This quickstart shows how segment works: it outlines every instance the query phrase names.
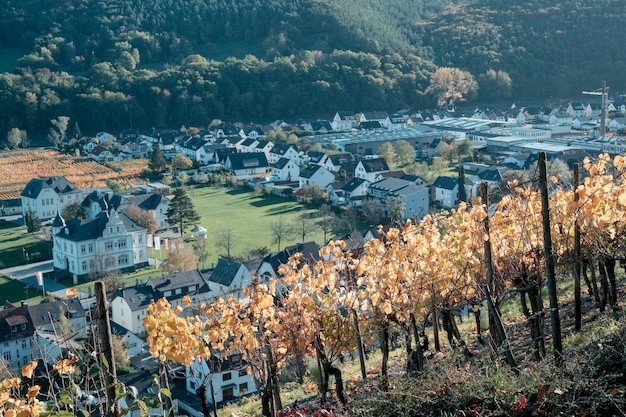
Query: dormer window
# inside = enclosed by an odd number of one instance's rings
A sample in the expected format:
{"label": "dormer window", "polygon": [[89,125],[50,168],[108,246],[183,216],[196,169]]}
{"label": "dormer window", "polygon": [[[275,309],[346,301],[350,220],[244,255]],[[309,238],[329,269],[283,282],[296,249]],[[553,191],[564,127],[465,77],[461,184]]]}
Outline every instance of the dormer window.
{"label": "dormer window", "polygon": [[17,326],[11,326],[11,331],[12,333],[16,333],[17,331]]}

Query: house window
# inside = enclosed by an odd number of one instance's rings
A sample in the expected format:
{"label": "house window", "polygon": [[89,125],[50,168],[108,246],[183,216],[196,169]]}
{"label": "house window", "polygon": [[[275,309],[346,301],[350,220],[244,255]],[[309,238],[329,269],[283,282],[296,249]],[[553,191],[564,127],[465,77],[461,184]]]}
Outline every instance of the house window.
{"label": "house window", "polygon": [[113,241],[106,241],[105,244],[105,248],[108,252],[109,251],[113,249]]}
{"label": "house window", "polygon": [[10,361],[11,359],[11,352],[4,352],[3,357],[6,361]]}
{"label": "house window", "polygon": [[195,391],[195,383],[194,381],[190,381],[189,384],[191,390]]}
{"label": "house window", "polygon": [[239,384],[239,393],[240,395],[245,394],[248,390],[248,382]]}
{"label": "house window", "polygon": [[165,291],[163,295],[165,296],[163,297],[169,297],[173,294],[172,293],[171,291]]}
{"label": "house window", "polygon": [[122,254],[124,255],[120,255],[118,259],[118,265],[127,265],[128,263],[128,255],[126,254]]}
{"label": "house window", "polygon": [[86,245],[82,244],[84,245],[81,245],[81,254],[85,254],[86,253],[86,249],[87,249]]}
{"label": "house window", "polygon": [[88,246],[88,251],[89,253],[93,253],[94,249],[94,247],[93,243],[89,243]]}
{"label": "house window", "polygon": [[26,324],[21,324],[20,328],[22,331],[26,330],[26,326],[27,328]]}
{"label": "house window", "polygon": [[82,271],[85,272],[88,270],[88,265],[86,261],[83,261],[81,267]]}
{"label": "house window", "polygon": [[188,292],[192,292],[196,290],[196,286],[194,285],[188,287]]}
{"label": "house window", "polygon": [[247,371],[246,369],[242,369],[238,371],[238,375],[239,377],[243,377],[247,375]]}
{"label": "house window", "polygon": [[223,381],[227,381],[232,379],[232,375],[229,371],[228,373],[224,373],[223,376]]}
{"label": "house window", "polygon": [[105,266],[106,268],[110,268],[115,266],[115,263],[114,258],[110,257],[107,257],[105,261]]}
{"label": "house window", "polygon": [[180,288],[176,288],[178,289],[175,289],[175,294],[181,294],[182,290]]}
{"label": "house window", "polygon": [[120,239],[118,242],[118,247],[121,248],[126,248],[127,244],[126,239]]}
{"label": "house window", "polygon": [[23,341],[22,339],[22,349],[26,349],[27,347],[27,342],[25,338]]}
{"label": "house window", "polygon": [[12,326],[11,328],[11,332],[13,333],[17,332],[17,326]]}

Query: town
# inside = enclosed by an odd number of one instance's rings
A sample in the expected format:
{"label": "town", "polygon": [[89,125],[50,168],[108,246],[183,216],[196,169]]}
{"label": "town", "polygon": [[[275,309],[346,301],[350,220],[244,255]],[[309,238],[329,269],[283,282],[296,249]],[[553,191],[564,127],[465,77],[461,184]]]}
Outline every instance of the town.
{"label": "town", "polygon": [[[113,180],[105,186],[80,188],[61,174],[32,178],[2,190],[3,223],[17,223],[34,233],[49,234],[51,253],[24,252],[18,266],[11,268],[9,278],[49,292],[52,297],[39,305],[7,300],[0,314],[0,353],[3,368],[19,369],[38,357],[50,366],[64,356],[64,350],[93,342],[99,307],[88,283],[152,269],[157,272],[142,282],[108,289],[107,309],[112,334],[119,340],[128,362],[118,380],[136,389],[138,398],[154,395],[153,376],[162,374],[158,360],[148,351],[144,321],[151,303],[163,298],[191,314],[198,305],[229,296],[244,300],[244,290],[256,281],[267,282],[282,275],[280,266],[288,263],[291,256],[300,252],[303,263],[318,261],[321,248],[331,240],[344,240],[355,250],[374,238],[379,238],[384,228],[445,210],[456,209],[460,203],[480,196],[480,184],[487,184],[494,202],[506,194],[508,181],[523,181],[534,168],[539,153],[545,152],[555,178],[572,188],[571,166],[602,153],[616,155],[626,151],[626,104],[608,100],[606,106],[593,102],[573,102],[553,107],[511,105],[505,112],[488,107],[462,111],[337,112],[332,119],[261,125],[216,121],[203,128],[127,130],[117,133],[99,133],[94,137],[65,137],[59,148],[69,158],[94,161],[105,166],[125,160],[143,160],[147,169],[121,186]],[[281,232],[279,220],[271,226],[272,241],[260,243],[255,257],[231,254],[226,228],[215,264],[205,269],[206,251],[203,242],[218,231],[201,226],[200,217],[192,208],[197,202],[188,190],[211,185],[248,188],[248,193],[298,202],[314,213],[301,218],[301,229]],[[210,390],[203,390],[207,403],[222,406],[258,392],[254,376],[239,354],[209,359],[189,367],[169,366],[172,403],[179,414],[203,416],[197,388],[211,380]],[[81,407],[89,411],[103,409],[99,392],[83,392]],[[163,250],[194,254],[191,264],[158,255]],[[30,149],[14,149],[5,154],[27,154]],[[315,227],[322,240],[308,240]],[[344,219],[325,227],[324,219]]]}

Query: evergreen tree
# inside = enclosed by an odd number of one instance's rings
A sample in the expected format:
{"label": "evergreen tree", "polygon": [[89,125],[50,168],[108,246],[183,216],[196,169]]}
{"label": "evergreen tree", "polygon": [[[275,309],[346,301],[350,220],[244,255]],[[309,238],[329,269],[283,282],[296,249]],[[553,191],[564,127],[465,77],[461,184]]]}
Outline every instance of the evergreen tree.
{"label": "evergreen tree", "polygon": [[167,166],[167,162],[162,152],[157,144],[155,144],[151,153],[150,154],[148,166],[151,171],[156,172],[163,172]]}
{"label": "evergreen tree", "polygon": [[41,221],[37,216],[32,210],[30,210],[26,212],[24,221],[27,228],[27,232],[29,233],[38,232],[41,228]]}
{"label": "evergreen tree", "polygon": [[200,217],[196,211],[191,200],[187,194],[184,188],[181,187],[174,190],[174,193],[168,209],[166,213],[168,224],[178,227],[181,235],[182,236],[184,232],[184,228],[190,225],[197,223],[200,219]]}
{"label": "evergreen tree", "polygon": [[463,164],[459,164],[458,183],[458,192],[457,199],[460,203],[462,201],[467,202],[467,196],[465,186],[465,178]]}

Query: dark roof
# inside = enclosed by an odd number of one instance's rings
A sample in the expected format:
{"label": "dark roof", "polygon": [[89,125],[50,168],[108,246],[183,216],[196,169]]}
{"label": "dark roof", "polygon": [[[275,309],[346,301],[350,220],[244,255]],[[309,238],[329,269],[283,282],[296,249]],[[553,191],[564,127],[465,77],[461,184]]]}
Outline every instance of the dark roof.
{"label": "dark roof", "polygon": [[217,157],[218,162],[225,162],[228,157],[229,156],[238,152],[235,148],[224,147],[219,149],[215,149],[215,153]]}
{"label": "dark roof", "polygon": [[34,326],[30,314],[26,305],[12,308],[4,308],[0,313],[0,342],[23,338],[30,337],[34,334]]}
{"label": "dark roof", "polygon": [[458,179],[454,177],[443,176],[439,176],[435,181],[433,184],[434,189],[435,188],[440,188],[449,190],[453,190],[458,184]]}
{"label": "dark roof", "polygon": [[288,262],[290,257],[297,253],[302,253],[301,262],[316,262],[319,258],[319,252],[320,246],[312,241],[310,242],[300,243],[287,247],[280,252],[268,255],[264,258],[263,263],[269,263],[274,271],[278,273],[279,266]]}
{"label": "dark roof", "polygon": [[269,140],[258,140],[258,142],[256,146],[257,149],[262,149],[266,147],[270,142]]}
{"label": "dark roof", "polygon": [[241,144],[241,146],[249,147],[255,143],[256,141],[256,139],[248,138],[249,139],[245,139]]}
{"label": "dark roof", "polygon": [[349,192],[353,191],[363,184],[364,183],[368,181],[362,178],[358,178],[354,177],[351,181],[344,185],[342,189],[347,192]]}
{"label": "dark roof", "polygon": [[354,120],[355,118],[355,113],[352,111],[339,111],[337,113],[342,120]]}
{"label": "dark roof", "polygon": [[182,146],[187,149],[194,150],[194,151],[199,149],[208,143],[208,140],[204,139],[200,137],[194,136],[194,137],[187,139]]}
{"label": "dark roof", "polygon": [[346,175],[351,176],[355,175],[356,165],[357,167],[359,161],[353,161],[355,160],[351,161],[347,161],[341,164],[340,167],[339,171],[340,173],[344,171],[345,171]]}
{"label": "dark roof", "polygon": [[269,166],[266,156],[263,152],[246,152],[242,153],[238,153],[227,155],[227,160],[230,160],[231,168],[234,170],[267,167]]}
{"label": "dark roof", "polygon": [[363,112],[363,117],[364,115],[365,119],[369,121],[374,120],[383,120],[387,118],[388,117],[388,113],[383,111],[375,111],[371,112]]}
{"label": "dark roof", "polygon": [[227,287],[231,285],[237,273],[243,265],[241,263],[227,260],[227,259],[220,258],[213,272],[209,278],[209,281],[222,285]]}
{"label": "dark roof", "polygon": [[325,169],[325,168],[320,165],[314,164],[312,164],[300,172],[300,177],[305,178],[309,178],[313,177],[316,173],[322,169],[326,170]]}
{"label": "dark roof", "polygon": [[155,210],[161,203],[165,201],[170,201],[167,197],[162,194],[158,193],[150,193],[148,194],[143,194],[128,196],[126,197],[129,202],[136,205],[142,209],[146,211]]}
{"label": "dark roof", "polygon": [[297,151],[297,147],[295,145],[291,144],[286,144],[278,143],[280,144],[275,144],[275,145],[271,150],[270,152],[274,154],[280,155],[284,155],[288,152],[290,148],[295,148],[293,149]]}
{"label": "dark roof", "polygon": [[382,158],[375,158],[373,159],[364,159],[360,161],[363,166],[368,173],[375,172],[390,171],[387,162]]}
{"label": "dark roof", "polygon": [[135,311],[144,309],[148,307],[152,300],[156,300],[156,294],[153,288],[148,285],[140,285],[142,286],[137,286],[126,288],[116,290],[112,296],[112,300],[118,297],[123,298],[127,303],[131,311]]}
{"label": "dark roof", "polygon": [[478,173],[477,177],[484,181],[497,182],[503,181],[502,180],[502,176],[500,170],[496,168],[492,169],[487,169]]}
{"label": "dark roof", "polygon": [[82,317],[86,316],[83,306],[77,298],[65,300],[45,303],[28,307],[29,312],[34,326],[44,326],[50,324],[50,316],[54,322],[58,322],[62,316],[69,318],[71,312],[71,318]]}
{"label": "dark roof", "polygon": [[273,168],[274,167],[278,169],[283,169],[291,160],[287,158],[281,157],[277,162],[273,164]]}
{"label": "dark roof", "polygon": [[383,127],[378,120],[368,120],[364,121],[359,124],[359,129],[382,129]]}
{"label": "dark roof", "polygon": [[[102,211],[94,219],[72,219],[67,224],[56,236],[71,241],[77,242],[95,239],[102,236],[102,233],[109,221],[110,216],[108,212]],[[119,217],[128,232],[143,229],[135,223],[123,213],[119,213],[115,212]]]}
{"label": "dark roof", "polygon": [[64,177],[60,176],[61,177],[50,177],[46,179],[38,178],[40,179],[32,179],[26,186],[20,196],[31,198],[36,198],[43,189],[53,189],[58,195],[63,194],[74,193],[80,191]]}
{"label": "dark roof", "polygon": [[[208,288],[204,279],[198,270],[190,270],[192,271],[178,272],[171,275],[160,277],[150,279],[148,283],[154,290],[158,298],[164,297],[164,293],[167,291],[172,291],[171,295],[167,296],[168,300],[180,298],[191,293],[187,291],[190,286],[196,286],[195,290],[191,294],[195,294],[195,293],[208,291]],[[179,294],[175,294],[175,289],[184,289]]]}
{"label": "dark roof", "polygon": [[315,120],[317,121],[313,121],[310,123],[312,131],[327,130],[332,130],[332,126],[330,122],[326,120]]}
{"label": "dark roof", "polygon": [[330,154],[329,159],[335,167],[336,166],[340,166],[346,162],[350,162],[354,160],[354,156],[350,153],[342,153],[340,154],[331,155]]}
{"label": "dark roof", "polygon": [[442,142],[441,139],[435,138],[437,139],[433,139],[431,143],[430,143],[428,147],[432,149],[436,149]]}
{"label": "dark roof", "polygon": [[311,162],[314,163],[318,163],[323,160],[327,153],[315,151],[308,151],[307,154],[310,159]]}

